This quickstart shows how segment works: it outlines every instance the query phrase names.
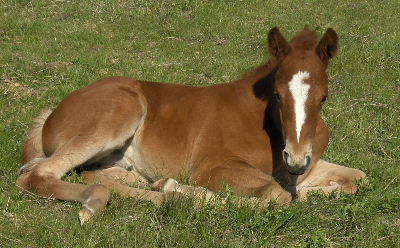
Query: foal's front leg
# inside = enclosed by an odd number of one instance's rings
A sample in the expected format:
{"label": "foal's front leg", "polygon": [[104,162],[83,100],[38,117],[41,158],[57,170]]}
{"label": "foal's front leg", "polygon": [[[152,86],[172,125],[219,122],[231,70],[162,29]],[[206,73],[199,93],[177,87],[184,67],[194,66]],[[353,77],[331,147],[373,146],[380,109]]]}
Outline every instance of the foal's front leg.
{"label": "foal's front leg", "polygon": [[194,200],[196,204],[206,203],[210,203],[211,202],[217,198],[217,195],[213,192],[209,190],[206,188],[199,186],[195,186],[185,185],[178,183],[179,182],[172,178],[168,178],[164,179],[161,179],[157,181],[152,184],[152,189],[161,192],[178,192],[193,199]]}
{"label": "foal's front leg", "polygon": [[313,166],[308,176],[296,187],[299,200],[303,200],[307,199],[307,194],[312,191],[317,191],[321,192],[326,195],[328,195],[333,192],[341,193],[354,194],[357,192],[358,188],[356,181],[366,177],[366,174],[360,170],[339,165],[327,162],[328,161],[320,160]]}
{"label": "foal's front leg", "polygon": [[281,204],[287,204],[292,201],[292,197],[291,193],[282,188],[282,186],[271,176],[242,161],[230,161],[210,170],[206,170],[207,174],[201,171],[196,173],[192,176],[197,185],[205,187],[211,191],[218,192],[224,184],[229,185],[233,190],[236,195],[248,197],[253,202],[254,198],[258,199],[257,201],[260,207],[267,206],[271,200]]}

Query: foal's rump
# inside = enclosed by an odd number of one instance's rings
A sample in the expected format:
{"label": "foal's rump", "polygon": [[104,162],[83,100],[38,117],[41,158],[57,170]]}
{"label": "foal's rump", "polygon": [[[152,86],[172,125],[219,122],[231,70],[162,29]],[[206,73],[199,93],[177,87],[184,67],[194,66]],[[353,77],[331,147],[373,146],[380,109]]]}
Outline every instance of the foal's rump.
{"label": "foal's rump", "polygon": [[[77,201],[83,203],[83,212],[85,217],[89,213],[93,214],[104,207],[109,197],[109,190],[101,184],[89,186],[64,182],[60,180],[65,173],[83,164],[96,161],[123,147],[127,141],[133,136],[146,111],[146,104],[137,88],[137,84],[133,80],[126,78],[107,78],[98,81],[67,96],[61,103],[46,119],[42,115],[34,129],[30,137],[25,144],[24,151],[26,162],[17,181],[17,186],[45,197],[53,197],[59,199]],[[34,159],[41,154],[41,158]]]}

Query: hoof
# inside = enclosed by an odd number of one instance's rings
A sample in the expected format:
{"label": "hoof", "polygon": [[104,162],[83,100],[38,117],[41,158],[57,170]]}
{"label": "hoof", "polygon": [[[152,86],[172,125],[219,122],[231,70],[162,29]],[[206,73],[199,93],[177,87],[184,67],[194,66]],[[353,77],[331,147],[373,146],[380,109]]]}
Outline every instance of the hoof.
{"label": "hoof", "polygon": [[84,206],[84,208],[83,206],[79,212],[79,216],[80,224],[82,225],[84,224],[91,219],[94,215],[94,211]]}
{"label": "hoof", "polygon": [[181,192],[179,189],[179,184],[175,179],[169,178],[165,178],[167,179],[161,179],[153,183],[151,187],[153,190],[161,192]]}
{"label": "hoof", "polygon": [[183,196],[184,198],[184,194],[179,192],[171,191],[169,192],[167,192],[163,193],[164,198],[163,201],[164,203],[178,201],[176,200],[182,199]]}
{"label": "hoof", "polygon": [[163,187],[168,179],[169,178],[163,178],[165,179],[161,179],[155,182],[151,185],[151,189],[155,191],[162,192]]}
{"label": "hoof", "polygon": [[83,195],[86,199],[80,211],[79,212],[79,217],[81,224],[83,224],[93,217],[94,214],[104,209],[110,197],[110,193],[109,189],[105,186],[100,184],[96,184],[88,187],[83,193]]}

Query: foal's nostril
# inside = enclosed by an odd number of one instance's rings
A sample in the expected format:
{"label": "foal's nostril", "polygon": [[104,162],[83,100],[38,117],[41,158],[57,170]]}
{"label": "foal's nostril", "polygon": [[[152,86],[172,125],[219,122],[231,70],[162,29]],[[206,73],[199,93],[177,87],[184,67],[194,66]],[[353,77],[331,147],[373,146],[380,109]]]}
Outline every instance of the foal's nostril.
{"label": "foal's nostril", "polygon": [[285,163],[287,164],[288,159],[289,155],[289,153],[288,152],[284,150],[283,153],[283,158]]}
{"label": "foal's nostril", "polygon": [[307,155],[306,158],[306,165],[304,166],[309,166],[311,162],[311,156]]}

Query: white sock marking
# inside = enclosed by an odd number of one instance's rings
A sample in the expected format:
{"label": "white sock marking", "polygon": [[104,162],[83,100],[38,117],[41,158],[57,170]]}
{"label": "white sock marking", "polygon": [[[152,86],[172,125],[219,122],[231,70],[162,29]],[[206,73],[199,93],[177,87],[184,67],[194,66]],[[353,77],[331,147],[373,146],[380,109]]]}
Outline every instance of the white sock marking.
{"label": "white sock marking", "polygon": [[291,93],[294,100],[295,116],[297,139],[298,143],[299,141],[300,135],[302,127],[306,118],[305,108],[305,104],[307,100],[310,87],[310,85],[304,83],[304,80],[309,78],[309,73],[306,71],[299,71],[298,73],[294,74],[290,82],[289,83],[289,89]]}
{"label": "white sock marking", "polygon": [[96,212],[90,207],[86,204],[83,204],[83,208],[84,207],[88,210],[93,214]]}

